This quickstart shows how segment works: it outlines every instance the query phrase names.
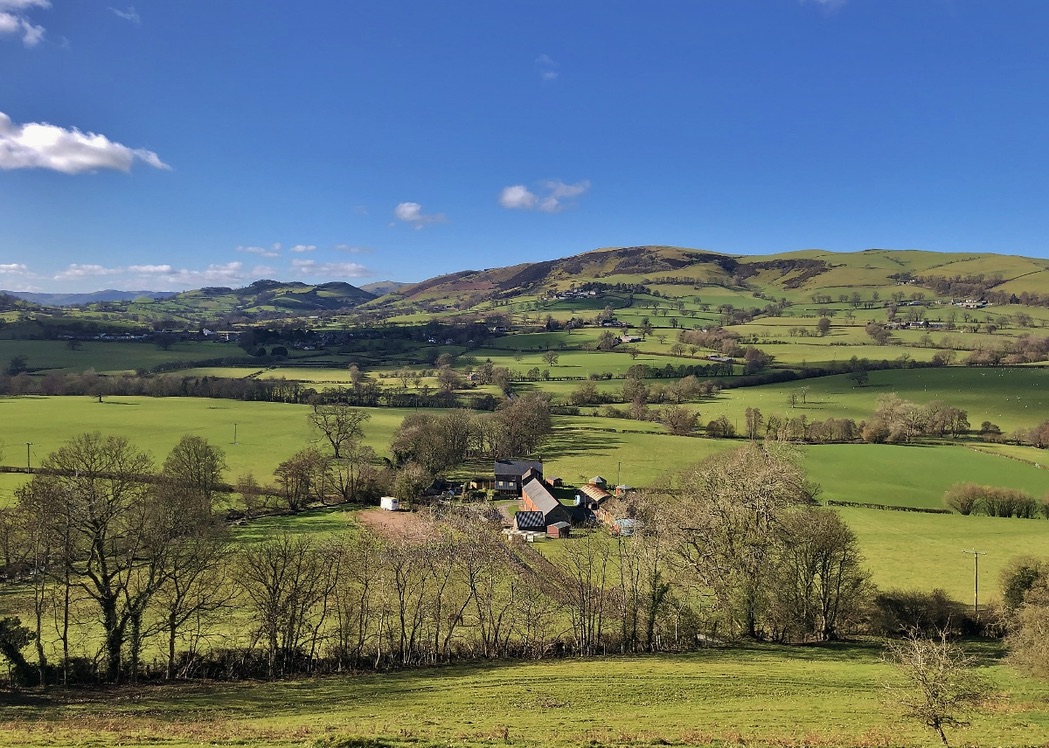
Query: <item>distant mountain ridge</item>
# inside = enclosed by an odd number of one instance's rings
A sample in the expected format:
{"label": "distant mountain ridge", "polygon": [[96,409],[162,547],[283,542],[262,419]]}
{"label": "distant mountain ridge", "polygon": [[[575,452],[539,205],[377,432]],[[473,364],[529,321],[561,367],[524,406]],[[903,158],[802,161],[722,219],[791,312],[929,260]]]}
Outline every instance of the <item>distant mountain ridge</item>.
{"label": "distant mountain ridge", "polygon": [[41,305],[55,307],[78,306],[101,302],[130,301],[141,298],[158,299],[168,298],[177,294],[177,292],[145,291],[127,291],[112,289],[106,289],[100,291],[85,293],[42,293],[15,291],[0,291],[5,294]]}

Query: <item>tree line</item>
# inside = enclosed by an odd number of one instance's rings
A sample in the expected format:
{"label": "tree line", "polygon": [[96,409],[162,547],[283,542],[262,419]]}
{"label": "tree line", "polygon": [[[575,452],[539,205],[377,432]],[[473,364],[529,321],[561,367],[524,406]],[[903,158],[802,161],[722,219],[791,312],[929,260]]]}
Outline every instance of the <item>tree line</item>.
{"label": "tree line", "polygon": [[27,618],[0,620],[0,652],[10,661],[14,680],[24,685],[189,677],[238,678],[409,666],[454,660],[689,649],[710,641],[753,637],[787,642],[836,638],[856,627],[870,588],[851,532],[832,511],[815,508],[793,458],[753,444],[679,475],[662,490],[633,498],[617,509],[636,518],[633,537],[612,537],[600,529],[583,529],[563,562],[554,564],[526,544],[506,539],[486,505],[440,506],[416,522],[416,530],[392,538],[361,532],[326,538],[280,532],[260,540],[239,537],[216,509],[214,490],[224,470],[223,452],[197,437],[185,437],[164,460],[151,483],[137,478],[154,470],[152,458],[123,438],[96,434],[76,436],[44,460],[45,469],[20,491],[18,506],[0,511],[0,541],[8,584],[18,584],[29,600]]}

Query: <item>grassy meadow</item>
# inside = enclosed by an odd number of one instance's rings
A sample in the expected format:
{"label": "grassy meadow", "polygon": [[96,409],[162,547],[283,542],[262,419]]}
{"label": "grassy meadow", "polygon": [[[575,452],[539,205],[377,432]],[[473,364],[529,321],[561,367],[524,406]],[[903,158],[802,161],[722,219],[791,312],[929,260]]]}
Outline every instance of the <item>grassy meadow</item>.
{"label": "grassy meadow", "polygon": [[[6,706],[0,728],[0,744],[31,747],[56,745],[141,746],[245,745],[281,747],[418,746],[640,746],[933,746],[939,740],[916,722],[903,719],[885,687],[899,682],[895,670],[883,661],[878,645],[851,644],[794,648],[763,646],[703,650],[692,654],[495,663],[269,683],[199,684],[29,695]],[[1003,693],[966,728],[948,731],[955,744],[974,746],[1035,746],[1049,741],[1049,686],[1022,678],[999,661],[1000,651],[994,644],[976,647],[981,672]]]}

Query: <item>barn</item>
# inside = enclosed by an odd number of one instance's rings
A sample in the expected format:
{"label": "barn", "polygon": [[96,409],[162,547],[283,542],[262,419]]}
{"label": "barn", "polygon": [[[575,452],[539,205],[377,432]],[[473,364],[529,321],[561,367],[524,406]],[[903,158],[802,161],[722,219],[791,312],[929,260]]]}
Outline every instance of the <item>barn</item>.
{"label": "barn", "polygon": [[543,513],[545,527],[558,522],[570,522],[570,517],[568,511],[549,491],[539,475],[531,471],[525,478],[522,488],[521,502],[523,510]]}

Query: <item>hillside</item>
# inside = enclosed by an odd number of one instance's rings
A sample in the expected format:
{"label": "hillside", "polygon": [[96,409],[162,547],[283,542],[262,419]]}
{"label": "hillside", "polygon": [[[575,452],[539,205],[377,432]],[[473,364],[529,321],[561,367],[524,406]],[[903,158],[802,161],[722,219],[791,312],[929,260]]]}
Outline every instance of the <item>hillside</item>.
{"label": "hillside", "polygon": [[349,310],[375,298],[373,294],[344,282],[335,282],[313,285],[297,282],[282,282],[270,280],[259,280],[243,288],[209,287],[179,293],[165,299],[146,300],[140,299],[127,305],[127,312],[149,319],[201,320],[233,316],[241,316],[271,319]]}
{"label": "hillside", "polygon": [[586,283],[644,286],[670,298],[689,295],[702,289],[719,288],[760,298],[786,299],[792,303],[837,300],[856,291],[887,297],[904,285],[913,287],[906,295],[925,289],[927,296],[945,296],[944,289],[969,291],[978,296],[992,291],[1004,295],[1049,294],[1049,261],[1014,256],[875,249],[852,253],[807,250],[773,255],[735,256],[678,247],[644,246],[600,249],[565,258],[482,270],[467,270],[443,275],[400,289],[370,307],[435,311],[473,308],[486,303],[503,303],[521,298],[541,298],[554,296]]}

